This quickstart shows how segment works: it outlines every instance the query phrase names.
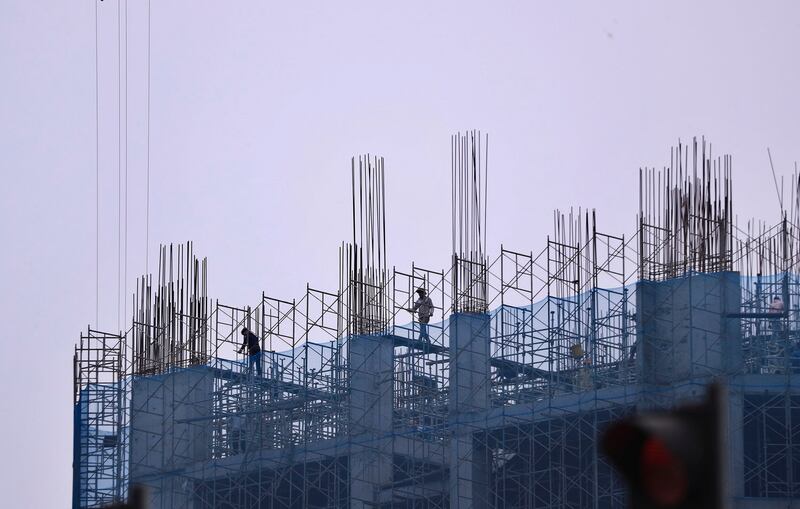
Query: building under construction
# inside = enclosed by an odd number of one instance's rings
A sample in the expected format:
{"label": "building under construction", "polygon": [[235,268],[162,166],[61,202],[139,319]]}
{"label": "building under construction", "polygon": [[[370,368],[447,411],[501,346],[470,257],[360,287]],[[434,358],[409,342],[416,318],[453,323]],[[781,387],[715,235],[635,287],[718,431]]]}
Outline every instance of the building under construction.
{"label": "building under construction", "polygon": [[[248,306],[227,305],[208,298],[206,261],[195,256],[191,244],[161,247],[157,274],[142,276],[137,285],[132,323],[126,331],[110,333],[87,329],[75,347],[73,508],[93,508],[126,498],[130,486],[144,485],[152,508],[329,508],[333,507],[484,508],[618,508],[626,505],[626,486],[598,449],[598,436],[608,423],[629,414],[700,398],[710,380],[719,381],[727,397],[724,435],[728,489],[734,507],[793,507],[800,492],[800,307],[800,180],[795,174],[791,203],[774,222],[736,224],[729,156],[713,157],[704,141],[676,146],[663,169],[641,169],[637,227],[627,234],[605,232],[594,211],[555,212],[552,234],[532,251],[502,247],[492,256],[486,246],[486,195],[487,139],[475,131],[452,137],[452,249],[444,270],[415,266],[402,270],[387,264],[383,159],[367,156],[352,159],[353,238],[340,248],[339,288],[324,290],[309,286],[299,299],[266,296]],[[424,288],[436,307],[431,323],[421,323],[410,312],[417,288]],[[243,327],[255,332],[261,340],[260,366],[252,366],[240,351]]]}

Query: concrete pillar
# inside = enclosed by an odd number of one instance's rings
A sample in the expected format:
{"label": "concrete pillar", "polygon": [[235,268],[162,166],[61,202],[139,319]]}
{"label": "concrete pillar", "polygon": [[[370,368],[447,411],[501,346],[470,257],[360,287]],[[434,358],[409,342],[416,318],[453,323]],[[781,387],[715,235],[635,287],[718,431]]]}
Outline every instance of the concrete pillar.
{"label": "concrete pillar", "polygon": [[130,446],[131,461],[130,474],[131,484],[143,484],[148,487],[151,509],[167,508],[192,507],[191,492],[194,487],[172,473],[184,466],[210,459],[213,377],[212,372],[204,368],[190,368],[162,375],[140,377],[133,379],[131,401]]}
{"label": "concrete pillar", "polygon": [[741,377],[730,377],[723,386],[726,392],[727,408],[724,425],[724,438],[723,442],[727,447],[723,450],[725,464],[729,467],[725,479],[726,484],[725,491],[728,495],[736,499],[744,497],[744,432],[743,428],[744,418],[744,393],[742,386]]}
{"label": "concrete pillar", "polygon": [[490,407],[490,354],[489,350],[490,318],[488,314],[462,313],[451,315],[449,326],[450,354],[450,420],[453,437],[450,446],[450,476],[449,480],[450,508],[488,508],[490,455],[483,439],[483,429],[477,418]]}
{"label": "concrete pillar", "polygon": [[350,396],[349,407],[350,417],[349,426],[350,440],[349,451],[350,497],[349,508],[373,507],[380,503],[381,488],[390,485],[392,478],[392,451],[393,373],[393,341],[386,336],[372,335],[358,335],[350,338],[349,345]]}
{"label": "concrete pillar", "polygon": [[732,377],[743,370],[742,340],[740,319],[732,316],[741,312],[741,280],[739,272],[721,272],[705,274],[694,274],[659,282],[639,281],[637,289],[637,340],[638,350],[637,367],[643,390],[638,406],[641,411],[675,405],[700,396],[696,383],[708,383],[715,379],[720,381],[726,393],[726,407],[722,432],[725,436],[726,490],[733,497],[743,496],[743,438],[741,424],[743,420],[743,398],[741,389],[730,383]]}
{"label": "concrete pillar", "polygon": [[646,384],[667,385],[692,379],[723,375],[740,371],[742,366],[740,319],[727,316],[741,311],[740,277],[738,272],[721,272],[708,274],[695,274],[659,282],[642,281],[637,284],[637,309],[638,367],[641,381]]}

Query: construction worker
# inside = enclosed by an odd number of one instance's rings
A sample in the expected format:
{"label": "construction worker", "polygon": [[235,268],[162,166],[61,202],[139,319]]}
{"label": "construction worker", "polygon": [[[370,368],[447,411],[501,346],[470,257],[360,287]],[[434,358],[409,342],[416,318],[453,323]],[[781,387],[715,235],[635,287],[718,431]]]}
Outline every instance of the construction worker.
{"label": "construction worker", "polygon": [[418,298],[412,308],[407,308],[408,311],[412,313],[418,313],[418,321],[420,325],[420,340],[430,344],[430,339],[428,333],[428,324],[433,314],[434,306],[432,301],[424,288],[420,287],[416,291]]}
{"label": "construction worker", "polygon": [[262,364],[261,359],[262,355],[259,337],[251,331],[246,328],[242,328],[241,333],[243,336],[243,340],[242,345],[238,351],[239,353],[243,353],[244,349],[248,348],[248,359],[249,363],[248,368],[248,372],[252,373],[255,365],[255,370],[258,376],[262,376]]}
{"label": "construction worker", "polygon": [[244,451],[245,447],[245,420],[243,415],[243,408],[237,404],[236,412],[228,417],[228,429],[229,445],[234,455]]}
{"label": "construction worker", "polygon": [[784,313],[785,308],[782,300],[779,296],[775,295],[772,301],[769,306],[769,313],[777,316],[770,319],[770,326],[772,330],[773,335],[779,334],[782,328],[781,325],[781,319]]}

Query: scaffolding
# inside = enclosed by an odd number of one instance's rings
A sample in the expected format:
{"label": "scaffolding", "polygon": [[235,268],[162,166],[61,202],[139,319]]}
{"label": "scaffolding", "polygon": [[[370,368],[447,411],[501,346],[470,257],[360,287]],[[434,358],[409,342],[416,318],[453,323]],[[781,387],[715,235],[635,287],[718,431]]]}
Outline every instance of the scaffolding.
{"label": "scaffolding", "polygon": [[[324,291],[308,285],[299,299],[263,295],[251,306],[232,306],[208,298],[206,261],[196,258],[191,244],[161,247],[158,274],[139,279],[131,327],[115,335],[89,330],[75,347],[75,459],[73,508],[101,507],[125,497],[132,483],[144,485],[155,508],[438,507],[624,507],[625,487],[597,448],[597,436],[609,422],[641,409],[677,404],[713,378],[723,381],[730,395],[730,474],[740,480],[732,496],[789,499],[800,489],[800,350],[799,206],[785,212],[776,226],[752,223],[741,229],[734,222],[729,156],[713,160],[703,141],[673,149],[669,168],[641,171],[639,218],[634,236],[604,233],[594,210],[555,211],[552,232],[539,252],[500,248],[499,255],[489,256],[486,244],[486,183],[488,139],[474,130],[452,137],[453,250],[448,268],[393,267],[387,262],[384,159],[367,155],[352,159],[353,238],[339,250],[339,288]],[[435,315],[430,322],[412,311],[416,292],[421,287],[432,301]],[[255,359],[241,353],[243,327],[259,336],[261,352]]]}
{"label": "scaffolding", "polygon": [[124,337],[93,330],[89,328],[76,345],[73,362],[75,383],[74,387],[73,490],[73,507],[94,507],[101,506],[122,498],[126,492],[127,465],[126,448],[127,401],[123,379],[124,371]]}

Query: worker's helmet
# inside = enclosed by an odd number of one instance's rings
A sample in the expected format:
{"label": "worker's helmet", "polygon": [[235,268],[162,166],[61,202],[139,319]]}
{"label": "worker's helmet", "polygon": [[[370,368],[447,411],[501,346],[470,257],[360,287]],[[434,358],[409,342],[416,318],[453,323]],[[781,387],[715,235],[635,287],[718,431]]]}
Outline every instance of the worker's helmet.
{"label": "worker's helmet", "polygon": [[425,289],[423,287],[419,287],[416,291],[418,294],[425,295],[427,293]]}
{"label": "worker's helmet", "polygon": [[241,331],[242,336],[243,335],[247,333],[248,331],[248,329],[244,327],[243,327]]}

